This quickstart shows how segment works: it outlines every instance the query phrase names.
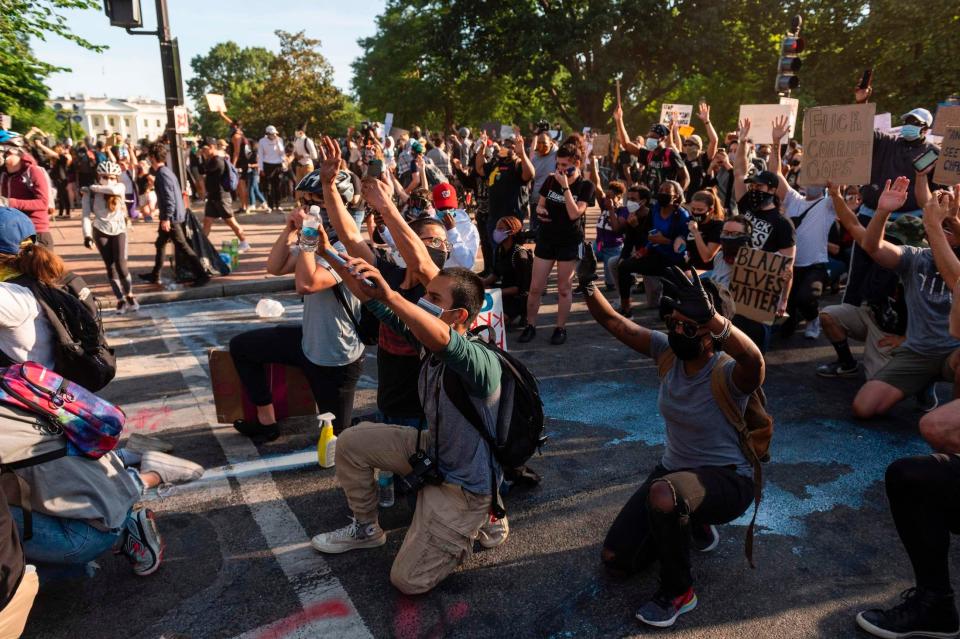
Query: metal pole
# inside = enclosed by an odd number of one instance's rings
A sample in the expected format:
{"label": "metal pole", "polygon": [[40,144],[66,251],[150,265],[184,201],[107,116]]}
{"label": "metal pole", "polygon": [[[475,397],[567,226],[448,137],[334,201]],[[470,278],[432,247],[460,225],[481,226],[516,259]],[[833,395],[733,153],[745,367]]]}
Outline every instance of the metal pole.
{"label": "metal pole", "polygon": [[174,107],[182,105],[182,87],[177,86],[180,82],[180,78],[176,75],[176,70],[179,66],[179,53],[170,35],[169,19],[166,0],[156,0],[156,8],[158,24],[157,34],[159,38],[167,117],[166,135],[170,148],[171,169],[179,179],[181,190],[186,189],[187,183],[186,165],[182,154],[182,138],[176,131]]}

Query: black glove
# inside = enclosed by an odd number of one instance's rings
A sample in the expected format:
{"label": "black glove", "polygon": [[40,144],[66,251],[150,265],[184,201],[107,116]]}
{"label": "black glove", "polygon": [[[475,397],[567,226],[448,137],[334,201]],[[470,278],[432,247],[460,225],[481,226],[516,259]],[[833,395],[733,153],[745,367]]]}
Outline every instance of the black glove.
{"label": "black glove", "polygon": [[676,311],[701,325],[708,323],[715,316],[716,312],[712,298],[705,290],[695,270],[691,270],[692,281],[677,266],[671,266],[665,273],[663,280],[664,286],[664,293],[661,301],[669,308]]}
{"label": "black glove", "polygon": [[92,249],[93,247],[93,239],[89,237],[85,237],[84,240],[84,245],[86,249]]}
{"label": "black glove", "polygon": [[578,284],[577,291],[591,296],[596,290],[595,282],[599,277],[597,273],[597,259],[592,245],[588,243],[584,243],[584,254],[577,267],[576,272],[578,280]]}

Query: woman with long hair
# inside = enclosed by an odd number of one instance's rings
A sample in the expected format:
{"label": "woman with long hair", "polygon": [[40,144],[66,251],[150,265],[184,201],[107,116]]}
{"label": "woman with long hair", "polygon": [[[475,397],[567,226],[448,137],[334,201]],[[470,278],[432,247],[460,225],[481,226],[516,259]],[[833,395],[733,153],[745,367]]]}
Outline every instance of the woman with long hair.
{"label": "woman with long hair", "polygon": [[692,219],[688,223],[689,234],[687,240],[688,247],[695,247],[695,251],[688,249],[687,253],[690,265],[699,270],[710,270],[715,256],[722,246],[720,238],[725,218],[725,212],[719,197],[713,189],[696,191],[691,197],[688,207]]}

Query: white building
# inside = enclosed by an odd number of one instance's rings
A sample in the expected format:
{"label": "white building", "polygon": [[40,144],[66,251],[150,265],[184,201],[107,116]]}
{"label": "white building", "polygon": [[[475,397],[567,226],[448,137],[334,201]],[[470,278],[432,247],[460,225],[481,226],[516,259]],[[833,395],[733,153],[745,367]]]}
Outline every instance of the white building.
{"label": "white building", "polygon": [[[80,94],[72,96],[60,97],[47,100],[47,105],[56,110],[58,104],[65,114],[80,116],[79,127],[83,129],[84,134],[96,136],[118,133],[124,138],[130,137],[134,141],[145,139],[154,140],[164,135],[167,119],[166,109],[162,102],[140,97],[130,98],[91,97]],[[75,138],[80,139],[79,131],[75,131]]]}

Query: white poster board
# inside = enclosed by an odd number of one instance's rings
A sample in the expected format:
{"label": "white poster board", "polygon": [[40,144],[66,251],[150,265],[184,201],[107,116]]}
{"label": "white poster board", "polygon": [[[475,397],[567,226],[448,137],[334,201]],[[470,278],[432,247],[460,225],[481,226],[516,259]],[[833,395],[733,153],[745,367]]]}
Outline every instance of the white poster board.
{"label": "white poster board", "polygon": [[674,104],[662,104],[661,110],[660,123],[669,125],[671,121],[675,121],[682,125],[688,125],[690,124],[693,107],[692,105]]}
{"label": "white poster board", "polygon": [[219,94],[211,94],[213,93],[205,95],[209,111],[216,113],[226,113],[226,108],[223,96]]}
{"label": "white poster board", "polygon": [[[739,120],[750,119],[751,123],[749,136],[754,144],[772,144],[772,124],[775,119],[782,116],[790,118],[792,110],[792,105],[774,104],[764,105],[740,105]],[[791,122],[787,137],[793,137],[795,122]],[[784,139],[780,142],[785,144],[788,140]]]}
{"label": "white poster board", "polygon": [[883,132],[889,132],[892,128],[892,116],[890,112],[874,115],[874,129]]}
{"label": "white poster board", "polygon": [[502,294],[499,288],[485,290],[485,296],[484,303],[477,317],[470,328],[486,325],[492,329],[495,343],[503,350],[507,350],[505,323],[506,318],[503,311]]}
{"label": "white poster board", "polygon": [[382,131],[382,142],[385,146],[386,140],[392,128],[394,118],[394,114],[388,112],[385,117],[383,126]]}

